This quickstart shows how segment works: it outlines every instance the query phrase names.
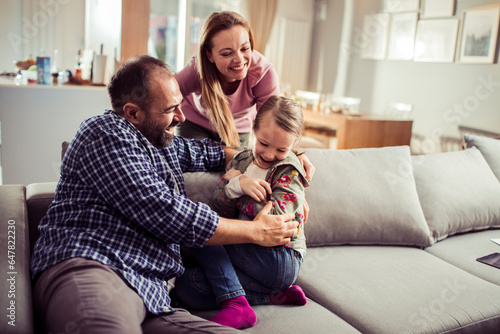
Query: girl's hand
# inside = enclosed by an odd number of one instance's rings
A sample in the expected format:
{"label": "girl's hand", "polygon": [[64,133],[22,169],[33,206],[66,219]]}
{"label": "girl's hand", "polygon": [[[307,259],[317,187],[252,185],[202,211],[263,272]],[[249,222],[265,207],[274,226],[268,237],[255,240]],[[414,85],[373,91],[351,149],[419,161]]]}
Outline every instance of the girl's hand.
{"label": "girl's hand", "polygon": [[258,202],[266,200],[267,194],[271,194],[272,190],[268,182],[257,178],[250,178],[242,174],[239,179],[241,189],[244,193],[252,198]]}
{"label": "girl's hand", "polygon": [[226,182],[233,178],[238,176],[242,173],[234,168],[232,168],[224,174],[222,178],[223,181]]}
{"label": "girl's hand", "polygon": [[307,180],[307,181],[311,182],[312,179],[315,171],[315,168],[305,154],[302,154],[298,156],[298,158],[303,167],[306,174],[305,176]]}

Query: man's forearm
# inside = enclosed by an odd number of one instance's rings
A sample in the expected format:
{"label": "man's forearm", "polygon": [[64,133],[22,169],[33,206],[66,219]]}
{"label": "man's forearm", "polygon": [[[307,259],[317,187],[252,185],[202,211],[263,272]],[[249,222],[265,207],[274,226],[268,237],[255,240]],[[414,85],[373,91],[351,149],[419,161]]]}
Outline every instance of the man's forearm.
{"label": "man's forearm", "polygon": [[279,215],[268,215],[273,203],[269,202],[256,217],[253,221],[232,220],[220,217],[216,231],[205,245],[237,244],[246,243],[254,243],[263,246],[276,246],[285,244],[289,242],[291,237],[297,233],[298,222],[290,220],[295,216],[290,213]]}
{"label": "man's forearm", "polygon": [[218,225],[216,231],[208,241],[205,245],[217,245],[232,244],[251,243],[255,243],[255,238],[256,230],[251,221],[246,221],[230,219],[220,217]]}
{"label": "man's forearm", "polygon": [[235,149],[227,147],[223,145],[222,144],[223,151],[224,149],[225,157],[225,165],[226,167],[233,158],[236,153],[238,153],[239,152]]}

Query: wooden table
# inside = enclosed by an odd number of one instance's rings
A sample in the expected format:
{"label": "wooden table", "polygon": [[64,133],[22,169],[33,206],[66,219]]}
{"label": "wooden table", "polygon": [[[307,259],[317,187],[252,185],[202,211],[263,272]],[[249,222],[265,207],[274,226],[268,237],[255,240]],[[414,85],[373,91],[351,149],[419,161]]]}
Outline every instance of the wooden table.
{"label": "wooden table", "polygon": [[330,139],[337,138],[337,149],[377,147],[406,145],[410,145],[413,121],[411,120],[390,117],[383,115],[364,113],[357,115],[350,115],[339,113],[335,113],[325,114],[308,110],[303,110],[306,128],[303,134],[322,140],[327,148],[332,148],[330,144]]}

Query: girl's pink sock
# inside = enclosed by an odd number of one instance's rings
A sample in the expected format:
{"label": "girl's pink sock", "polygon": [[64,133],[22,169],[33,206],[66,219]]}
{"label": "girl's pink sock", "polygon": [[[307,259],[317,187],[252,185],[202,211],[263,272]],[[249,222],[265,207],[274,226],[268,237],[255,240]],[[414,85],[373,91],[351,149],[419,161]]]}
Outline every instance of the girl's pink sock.
{"label": "girl's pink sock", "polygon": [[238,329],[250,327],[254,326],[256,324],[257,318],[255,313],[244,296],[240,296],[226,300],[221,303],[221,310],[210,321],[226,326],[232,327]]}
{"label": "girl's pink sock", "polygon": [[269,295],[271,304],[276,305],[306,305],[307,301],[306,297],[302,289],[298,285],[294,285],[279,293],[274,293]]}

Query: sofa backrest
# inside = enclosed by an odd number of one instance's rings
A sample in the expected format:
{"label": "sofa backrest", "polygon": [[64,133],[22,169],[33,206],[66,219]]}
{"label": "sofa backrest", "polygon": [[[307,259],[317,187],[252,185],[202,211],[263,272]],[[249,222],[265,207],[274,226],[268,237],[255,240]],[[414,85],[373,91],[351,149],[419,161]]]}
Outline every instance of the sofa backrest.
{"label": "sofa backrest", "polygon": [[26,187],[26,202],[28,213],[30,245],[30,257],[32,253],[34,245],[39,236],[38,224],[45,214],[48,208],[52,202],[55,194],[56,182],[46,182],[44,183],[37,183],[31,184]]}
{"label": "sofa backrest", "polygon": [[[341,150],[307,149],[306,154],[316,168],[316,173],[306,193],[310,211],[305,230],[308,247],[331,245],[388,245],[409,246],[423,248],[454,234],[490,228],[500,228],[500,181],[491,168],[500,166],[500,141],[488,138],[489,142],[461,151],[415,156],[411,156],[409,146]],[[30,184],[26,189],[26,193],[30,230],[31,250],[38,236],[38,224],[54,197],[56,183]],[[212,193],[219,181],[222,173],[197,172],[184,174],[187,195],[194,201],[209,203]],[[480,153],[484,150],[488,152],[488,162]]]}

